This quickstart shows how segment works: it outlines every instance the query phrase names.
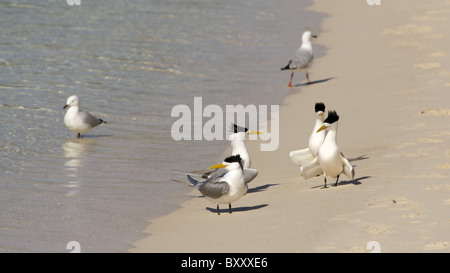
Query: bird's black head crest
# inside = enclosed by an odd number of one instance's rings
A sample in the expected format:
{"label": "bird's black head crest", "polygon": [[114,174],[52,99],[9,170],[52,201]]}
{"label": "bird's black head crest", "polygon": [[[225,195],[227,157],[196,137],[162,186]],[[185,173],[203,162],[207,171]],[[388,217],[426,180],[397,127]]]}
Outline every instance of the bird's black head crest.
{"label": "bird's black head crest", "polygon": [[328,114],[327,118],[324,120],[324,124],[325,123],[331,124],[338,121],[339,119],[339,115],[335,112],[337,111],[329,111]]}
{"label": "bird's black head crest", "polygon": [[241,157],[238,153],[237,155],[233,155],[228,157],[224,159],[224,162],[231,163],[237,162],[240,163],[241,161]]}
{"label": "bird's black head crest", "polygon": [[248,130],[247,128],[239,126],[233,123],[232,122],[233,129],[232,127],[233,133],[237,133],[242,132],[246,133]]}
{"label": "bird's black head crest", "polygon": [[325,104],[323,102],[319,102],[315,104],[315,111],[316,113],[320,111],[324,112],[325,110]]}

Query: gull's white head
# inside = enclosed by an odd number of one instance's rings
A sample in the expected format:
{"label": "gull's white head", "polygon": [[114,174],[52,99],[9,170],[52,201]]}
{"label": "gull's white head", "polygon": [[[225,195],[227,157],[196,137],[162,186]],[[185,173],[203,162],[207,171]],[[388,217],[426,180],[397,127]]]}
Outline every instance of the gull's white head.
{"label": "gull's white head", "polygon": [[317,38],[317,36],[312,34],[310,31],[305,31],[302,36],[302,44],[305,45],[310,45],[311,43],[311,38]]}
{"label": "gull's white head", "polygon": [[79,106],[79,100],[77,96],[75,95],[70,96],[67,100],[66,105],[62,108],[64,109],[68,107],[77,106]]}

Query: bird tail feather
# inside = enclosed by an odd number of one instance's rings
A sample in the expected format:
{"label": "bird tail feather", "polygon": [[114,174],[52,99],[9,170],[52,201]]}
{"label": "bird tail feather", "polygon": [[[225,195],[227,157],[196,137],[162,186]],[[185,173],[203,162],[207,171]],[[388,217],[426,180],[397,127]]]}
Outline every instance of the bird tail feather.
{"label": "bird tail feather", "polygon": [[289,62],[286,66],[281,68],[280,70],[289,70],[290,69],[290,65],[292,61],[289,61]]}
{"label": "bird tail feather", "polygon": [[192,185],[192,186],[197,187],[198,187],[198,186],[200,182],[197,180],[193,178],[189,175],[187,175],[187,177],[189,181]]}

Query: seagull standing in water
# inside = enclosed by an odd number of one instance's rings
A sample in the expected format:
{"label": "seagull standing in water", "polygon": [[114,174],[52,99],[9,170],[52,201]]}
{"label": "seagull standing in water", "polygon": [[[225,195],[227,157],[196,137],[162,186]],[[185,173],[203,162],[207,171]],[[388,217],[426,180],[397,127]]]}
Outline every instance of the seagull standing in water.
{"label": "seagull standing in water", "polygon": [[247,193],[248,187],[244,180],[244,176],[242,163],[242,159],[239,154],[228,157],[222,163],[209,167],[212,168],[225,168],[227,172],[221,173],[216,173],[204,181],[199,181],[193,178],[189,175],[187,176],[190,183],[195,187],[208,199],[216,203],[217,211],[218,215],[220,215],[219,204],[229,204],[229,213],[232,213],[231,203],[238,200]]}
{"label": "seagull standing in water", "polygon": [[307,163],[312,162],[317,155],[320,146],[323,143],[326,133],[325,129],[317,134],[317,130],[323,125],[325,107],[324,103],[320,102],[315,104],[315,112],[316,118],[315,125],[309,139],[309,143],[308,148],[303,149],[299,150],[291,151],[289,155],[292,161],[296,164],[300,166]]}
{"label": "seagull standing in water", "polygon": [[305,31],[302,36],[302,43],[298,50],[295,53],[289,60],[287,65],[280,70],[292,70],[289,85],[287,86],[292,87],[292,80],[295,72],[305,72],[308,83],[309,84],[311,83],[309,79],[308,70],[313,62],[313,53],[311,41],[311,38],[317,38],[317,36],[312,34],[310,31]]}
{"label": "seagull standing in water", "polygon": [[78,134],[76,138],[83,138],[85,133],[95,127],[103,123],[107,123],[106,121],[97,118],[92,115],[88,112],[80,111],[79,106],[79,98],[75,95],[71,95],[67,100],[66,104],[63,109],[69,108],[66,113],[64,117],[64,122],[67,128],[74,132]]}
{"label": "seagull standing in water", "polygon": [[302,176],[306,179],[305,177],[310,177],[315,176],[323,172],[324,176],[324,187],[327,188],[327,177],[336,178],[335,187],[338,184],[339,176],[343,173],[353,180],[355,173],[354,168],[350,163],[343,155],[340,151],[337,145],[337,135],[339,115],[334,111],[329,111],[328,116],[324,121],[323,126],[318,129],[317,133],[326,130],[327,132],[324,140],[318,151],[317,157],[312,162],[301,167]]}

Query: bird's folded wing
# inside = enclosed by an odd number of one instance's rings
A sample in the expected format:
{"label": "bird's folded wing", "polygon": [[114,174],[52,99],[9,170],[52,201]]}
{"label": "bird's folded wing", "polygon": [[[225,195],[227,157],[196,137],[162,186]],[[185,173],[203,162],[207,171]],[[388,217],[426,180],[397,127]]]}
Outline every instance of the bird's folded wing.
{"label": "bird's folded wing", "polygon": [[227,182],[206,182],[201,184],[198,188],[201,193],[206,196],[215,199],[221,198],[220,197],[225,194],[229,191],[229,186]]}
{"label": "bird's folded wing", "polygon": [[303,69],[308,67],[311,63],[313,59],[313,55],[311,51],[306,50],[302,48],[300,48],[291,58],[290,69]]}
{"label": "bird's folded wing", "polygon": [[205,180],[212,177],[215,178],[219,176],[223,175],[227,172],[226,169],[221,168],[219,169],[210,169],[194,171],[182,171],[174,170],[174,172],[180,174],[189,175],[192,177],[196,177],[196,178]]}
{"label": "bird's folded wing", "polygon": [[94,127],[102,123],[103,122],[99,119],[93,116],[89,113],[88,112],[80,111],[79,114],[79,116],[83,122],[87,124],[92,127]]}

